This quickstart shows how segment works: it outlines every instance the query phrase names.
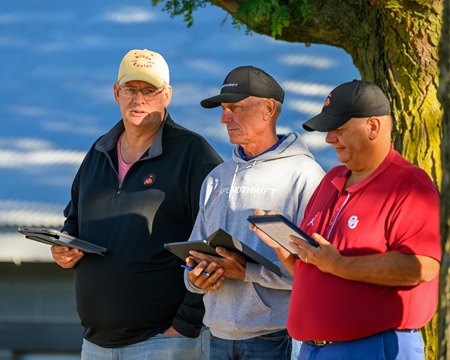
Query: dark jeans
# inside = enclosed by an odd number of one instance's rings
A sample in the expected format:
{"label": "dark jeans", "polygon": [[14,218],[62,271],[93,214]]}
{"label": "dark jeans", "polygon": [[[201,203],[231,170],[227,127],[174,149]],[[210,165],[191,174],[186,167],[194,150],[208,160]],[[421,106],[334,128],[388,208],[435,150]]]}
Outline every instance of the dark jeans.
{"label": "dark jeans", "polygon": [[210,349],[210,360],[282,360],[284,359],[289,360],[291,355],[291,339],[286,330],[276,332],[249,339],[241,340],[226,340],[211,336]]}

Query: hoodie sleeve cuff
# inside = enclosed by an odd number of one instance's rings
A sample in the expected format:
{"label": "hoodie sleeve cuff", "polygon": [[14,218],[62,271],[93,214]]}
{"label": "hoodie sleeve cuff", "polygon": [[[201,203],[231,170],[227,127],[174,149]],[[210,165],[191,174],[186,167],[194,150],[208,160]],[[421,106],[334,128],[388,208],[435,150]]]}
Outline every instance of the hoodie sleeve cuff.
{"label": "hoodie sleeve cuff", "polygon": [[261,268],[262,266],[255,263],[247,262],[246,265],[246,272],[245,276],[244,281],[249,282],[259,282],[260,278],[261,278],[260,274]]}

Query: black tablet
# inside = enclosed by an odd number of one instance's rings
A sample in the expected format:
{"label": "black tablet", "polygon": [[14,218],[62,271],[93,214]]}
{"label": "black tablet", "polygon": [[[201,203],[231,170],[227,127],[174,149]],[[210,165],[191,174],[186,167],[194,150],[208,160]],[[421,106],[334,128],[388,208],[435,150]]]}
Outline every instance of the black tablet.
{"label": "black tablet", "polygon": [[211,245],[208,240],[197,240],[195,241],[178,242],[166,243],[164,245],[165,248],[170,251],[178,257],[183,260],[190,256],[189,251],[193,250],[215,256],[220,256]]}
{"label": "black tablet", "polygon": [[274,215],[250,215],[247,220],[279,244],[297,258],[298,256],[289,245],[291,241],[290,234],[300,238],[314,247],[319,247],[319,244],[311,237],[282,215],[278,214]]}
{"label": "black tablet", "polygon": [[77,238],[54,229],[48,228],[37,228],[19,227],[17,230],[21,233],[27,238],[35,241],[50,245],[63,246],[71,248],[75,248],[87,253],[92,253],[100,255],[106,255],[107,249],[103,247],[97,245]]}
{"label": "black tablet", "polygon": [[189,251],[194,250],[204,253],[221,257],[215,250],[216,247],[222,247],[228,250],[240,253],[248,261],[258,263],[279,276],[283,276],[279,268],[279,267],[266,258],[249,247],[244,243],[232,236],[222,229],[218,229],[204,240],[180,242],[165,243],[164,247],[180,258],[184,260],[189,256],[190,256]]}

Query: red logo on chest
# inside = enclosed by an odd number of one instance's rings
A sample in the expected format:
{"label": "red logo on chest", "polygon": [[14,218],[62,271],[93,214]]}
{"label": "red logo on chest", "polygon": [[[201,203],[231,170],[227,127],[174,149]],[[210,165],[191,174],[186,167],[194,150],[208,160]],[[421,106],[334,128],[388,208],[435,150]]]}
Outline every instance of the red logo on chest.
{"label": "red logo on chest", "polygon": [[143,185],[147,187],[152,186],[155,184],[156,180],[156,176],[155,174],[151,174],[147,176],[146,176],[143,182]]}

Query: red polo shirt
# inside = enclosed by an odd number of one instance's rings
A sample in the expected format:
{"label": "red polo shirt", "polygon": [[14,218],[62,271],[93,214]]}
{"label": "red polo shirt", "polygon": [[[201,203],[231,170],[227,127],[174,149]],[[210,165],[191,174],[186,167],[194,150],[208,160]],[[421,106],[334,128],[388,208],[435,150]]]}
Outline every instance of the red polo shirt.
{"label": "red polo shirt", "polygon": [[[441,256],[439,218],[439,196],[435,186],[424,171],[406,161],[392,148],[389,155],[375,172],[363,181],[343,190],[346,180],[350,173],[345,166],[335,167],[326,175],[310,200],[300,227],[309,234],[319,233],[336,247],[342,255],[349,256],[384,253],[393,250],[408,254],[424,255],[440,260]],[[438,298],[438,276],[432,281],[409,287],[394,287],[373,285],[361,282],[347,280],[322,272],[314,266],[297,261],[288,320],[288,331],[297,340],[324,340],[345,341],[369,336],[388,329],[416,329],[425,325],[432,317],[436,310]]]}

